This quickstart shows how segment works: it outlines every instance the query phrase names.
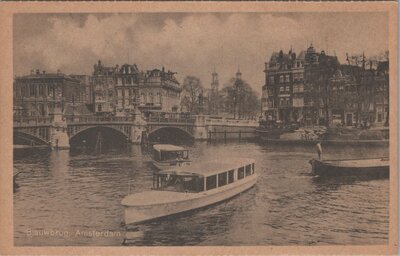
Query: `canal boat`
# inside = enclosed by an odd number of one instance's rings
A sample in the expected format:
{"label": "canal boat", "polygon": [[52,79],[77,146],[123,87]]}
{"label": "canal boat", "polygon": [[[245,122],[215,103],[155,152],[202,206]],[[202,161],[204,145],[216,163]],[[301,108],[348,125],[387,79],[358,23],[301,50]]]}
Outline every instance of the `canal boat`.
{"label": "canal boat", "polygon": [[168,144],[155,144],[153,147],[152,160],[153,164],[160,170],[168,169],[176,166],[180,167],[183,166],[187,166],[191,164],[189,157],[189,150],[182,147]]}
{"label": "canal boat", "polygon": [[135,224],[196,209],[214,204],[230,198],[240,193],[249,189],[255,185],[257,177],[254,160],[250,159],[245,159],[235,158],[222,161],[218,160],[177,168],[169,169],[154,173],[153,178],[153,186],[152,190],[127,195],[121,202],[125,209],[125,224]]}
{"label": "canal boat", "polygon": [[313,159],[309,161],[312,166],[312,170],[315,175],[324,176],[366,176],[389,177],[389,159],[384,157],[384,158],[353,159],[337,160],[319,160]]}

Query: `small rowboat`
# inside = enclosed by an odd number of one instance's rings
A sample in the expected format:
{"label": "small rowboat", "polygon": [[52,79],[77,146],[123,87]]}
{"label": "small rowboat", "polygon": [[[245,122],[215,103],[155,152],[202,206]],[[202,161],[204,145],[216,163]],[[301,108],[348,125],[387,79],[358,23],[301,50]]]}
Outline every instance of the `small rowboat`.
{"label": "small rowboat", "polygon": [[324,176],[370,176],[385,177],[389,177],[389,158],[370,158],[368,159],[356,159],[334,160],[324,160],[324,161],[313,159],[309,161],[312,166],[312,170],[315,175]]}

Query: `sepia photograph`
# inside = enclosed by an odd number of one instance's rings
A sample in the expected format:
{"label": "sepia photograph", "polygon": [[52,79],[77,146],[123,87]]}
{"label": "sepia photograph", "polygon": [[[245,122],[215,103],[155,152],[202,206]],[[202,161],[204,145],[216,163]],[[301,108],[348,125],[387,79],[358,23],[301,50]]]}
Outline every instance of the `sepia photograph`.
{"label": "sepia photograph", "polygon": [[388,246],[391,239],[393,211],[393,177],[397,178],[397,167],[392,161],[393,128],[397,129],[397,103],[391,77],[397,70],[397,54],[390,46],[389,12],[381,11],[220,11],[153,11],[24,12],[12,14],[12,84],[8,85],[12,96],[12,137],[12,244],[16,247],[36,247],[93,246],[97,247],[222,246]]}

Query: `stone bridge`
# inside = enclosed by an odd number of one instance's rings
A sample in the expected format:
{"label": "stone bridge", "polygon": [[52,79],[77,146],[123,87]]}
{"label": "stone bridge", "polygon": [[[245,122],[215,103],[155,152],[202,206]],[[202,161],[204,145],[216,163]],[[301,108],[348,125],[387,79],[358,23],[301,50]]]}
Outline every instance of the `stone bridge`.
{"label": "stone bridge", "polygon": [[71,141],[80,134],[91,129],[98,128],[104,128],[112,130],[118,133],[131,143],[140,143],[142,140],[142,135],[150,136],[155,133],[164,129],[174,130],[183,133],[187,136],[196,139],[207,139],[210,132],[227,131],[253,131],[257,125],[256,121],[227,119],[221,118],[213,118],[204,115],[192,116],[182,116],[176,113],[175,115],[159,116],[151,116],[145,120],[140,115],[128,117],[118,117],[112,116],[108,117],[96,116],[72,116],[62,117],[62,115],[55,115],[47,117],[14,117],[13,130],[14,128],[14,138],[22,139],[32,145],[43,144],[53,147],[69,147]]}

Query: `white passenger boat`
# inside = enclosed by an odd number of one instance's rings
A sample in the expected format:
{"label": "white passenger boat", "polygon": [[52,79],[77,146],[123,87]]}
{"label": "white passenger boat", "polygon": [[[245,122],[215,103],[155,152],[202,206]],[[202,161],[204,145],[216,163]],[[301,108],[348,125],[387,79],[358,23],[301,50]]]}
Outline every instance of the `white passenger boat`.
{"label": "white passenger boat", "polygon": [[250,159],[241,159],[236,158],[224,160],[216,160],[209,162],[178,168],[164,170],[154,174],[153,179],[153,189],[148,191],[138,193],[129,195],[124,198],[121,203],[125,208],[125,224],[129,224],[138,223],[203,207],[228,199],[250,188],[255,185],[257,178],[257,174],[255,174],[255,167],[254,160]]}
{"label": "white passenger boat", "polygon": [[153,163],[159,170],[168,169],[177,166],[187,166],[191,164],[189,157],[189,150],[182,147],[173,145],[165,144],[157,144],[153,146],[153,150],[152,157]]}

